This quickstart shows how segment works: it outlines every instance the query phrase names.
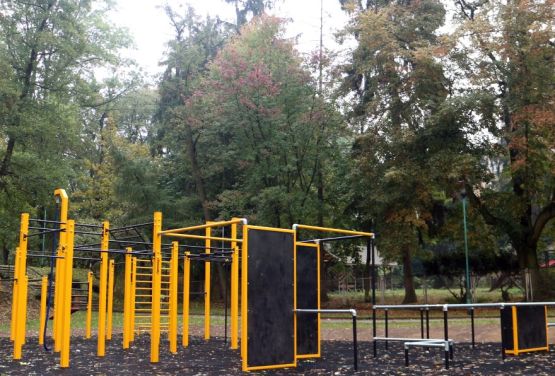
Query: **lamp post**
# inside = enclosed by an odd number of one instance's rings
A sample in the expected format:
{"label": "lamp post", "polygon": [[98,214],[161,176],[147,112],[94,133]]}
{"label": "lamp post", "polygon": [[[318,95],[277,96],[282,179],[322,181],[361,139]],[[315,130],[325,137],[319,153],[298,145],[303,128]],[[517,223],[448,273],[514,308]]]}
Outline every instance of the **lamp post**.
{"label": "lamp post", "polygon": [[466,290],[466,303],[469,304],[471,303],[470,275],[468,249],[467,228],[466,201],[467,192],[464,186],[461,191],[462,202],[463,214],[463,224],[464,238],[465,260],[465,268]]}

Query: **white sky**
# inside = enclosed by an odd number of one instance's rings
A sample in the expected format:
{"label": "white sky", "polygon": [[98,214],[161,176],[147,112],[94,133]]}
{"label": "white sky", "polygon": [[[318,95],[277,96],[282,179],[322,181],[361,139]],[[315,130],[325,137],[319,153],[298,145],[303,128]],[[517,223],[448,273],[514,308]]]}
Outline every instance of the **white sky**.
{"label": "white sky", "polygon": [[[233,5],[220,0],[117,0],[117,8],[112,14],[112,20],[119,26],[127,28],[135,41],[135,50],[126,51],[125,55],[135,60],[144,71],[152,76],[162,72],[159,63],[163,58],[167,43],[173,36],[169,22],[161,6],[167,3],[175,9],[183,9],[184,13],[188,5],[192,6],[201,17],[209,14],[231,22],[235,22],[235,10]],[[319,41],[320,13],[320,0],[276,0],[276,7],[268,13],[291,20],[287,28],[287,37],[293,37],[298,36],[298,48],[303,54],[318,49]],[[324,8],[324,46],[330,49],[337,49],[338,45],[335,41],[334,33],[343,27],[347,21],[347,16],[340,8],[339,0],[323,0]]]}

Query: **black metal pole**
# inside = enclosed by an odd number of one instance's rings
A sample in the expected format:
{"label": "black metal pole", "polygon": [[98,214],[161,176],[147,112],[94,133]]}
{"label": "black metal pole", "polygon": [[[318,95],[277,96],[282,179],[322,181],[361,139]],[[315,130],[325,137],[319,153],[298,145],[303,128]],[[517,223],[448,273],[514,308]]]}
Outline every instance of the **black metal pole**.
{"label": "black metal pole", "polygon": [[421,307],[420,310],[420,316],[421,334],[421,338],[424,339],[424,311]]}
{"label": "black metal pole", "polygon": [[376,357],[377,357],[377,343],[375,339],[373,339],[377,336],[376,319],[376,310],[374,306],[372,308],[372,312],[373,340],[373,356]]}
{"label": "black metal pole", "polygon": [[[385,336],[387,339],[388,335],[388,311],[389,310],[385,309]],[[385,344],[385,348],[387,351],[388,347],[388,342],[386,339]]]}
{"label": "black metal pole", "polygon": [[[227,280],[226,280],[224,292],[224,344],[228,343],[227,342],[227,320],[228,292]],[[228,269],[230,268],[226,268],[224,269]]]}
{"label": "black metal pole", "polygon": [[[449,336],[448,335],[448,312],[446,308],[444,308],[443,311],[444,331],[444,339],[448,345]],[[450,352],[447,348],[445,351],[445,368],[449,370],[449,355]],[[449,344],[448,347],[450,347]]]}
{"label": "black metal pole", "polygon": [[474,313],[474,309],[473,306],[470,310],[471,322],[471,336],[472,348],[475,349],[475,328]]}
{"label": "black metal pole", "polygon": [[357,337],[357,319],[356,315],[352,315],[353,325],[353,337],[354,365],[354,370],[357,371],[358,369],[358,356]]}
{"label": "black metal pole", "polygon": [[430,337],[429,312],[429,308],[426,308],[425,314],[426,324],[426,338],[429,339]]}

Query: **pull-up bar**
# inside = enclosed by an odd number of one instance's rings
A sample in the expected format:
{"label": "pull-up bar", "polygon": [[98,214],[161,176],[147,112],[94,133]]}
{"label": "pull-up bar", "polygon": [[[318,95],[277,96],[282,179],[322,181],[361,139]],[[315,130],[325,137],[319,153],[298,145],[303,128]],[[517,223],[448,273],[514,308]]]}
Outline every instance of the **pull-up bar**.
{"label": "pull-up bar", "polygon": [[165,230],[160,232],[160,234],[165,235],[175,234],[197,230],[205,229],[209,228],[220,227],[234,224],[243,223],[245,226],[247,223],[247,218],[237,218],[239,219],[234,219],[226,221],[213,222],[201,225],[187,227],[174,229]]}
{"label": "pull-up bar", "polygon": [[206,236],[200,235],[185,234],[168,232],[170,233],[164,233],[162,234],[169,237],[184,238],[189,239],[210,240],[219,241],[232,242],[236,242],[241,243],[244,241],[241,239],[237,239],[221,237]]}
{"label": "pull-up bar", "polygon": [[357,231],[340,229],[324,227],[299,224],[295,224],[292,226],[293,230],[308,230],[334,233],[350,235],[358,235],[360,236],[374,238],[374,233]]}

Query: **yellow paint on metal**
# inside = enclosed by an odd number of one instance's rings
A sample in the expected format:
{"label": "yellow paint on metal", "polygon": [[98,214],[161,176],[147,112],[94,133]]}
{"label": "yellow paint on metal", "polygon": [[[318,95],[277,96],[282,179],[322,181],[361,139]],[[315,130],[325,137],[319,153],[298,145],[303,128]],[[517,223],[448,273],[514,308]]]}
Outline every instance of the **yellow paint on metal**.
{"label": "yellow paint on metal", "polygon": [[247,292],[248,276],[248,264],[247,260],[248,256],[248,226],[243,226],[242,242],[241,267],[241,346],[242,368],[243,372],[248,369],[247,358],[247,308],[248,310],[247,303],[248,296]]}
{"label": "yellow paint on metal", "polygon": [[69,368],[70,352],[71,322],[71,308],[72,286],[73,266],[74,220],[68,220],[66,230],[66,246],[64,254],[65,260],[64,264],[65,268],[64,275],[65,278],[64,285],[64,302],[62,316],[60,321],[62,338],[60,340],[61,344],[60,365],[61,368]]}
{"label": "yellow paint on metal", "polygon": [[22,347],[25,342],[27,294],[27,281],[26,264],[28,241],[29,213],[23,213],[21,217],[19,243],[18,247],[19,249],[18,255],[19,257],[17,275],[16,274],[14,283],[17,283],[17,291],[15,315],[12,319],[15,319],[14,348],[14,354],[13,358],[17,360],[21,359],[22,353]]}
{"label": "yellow paint on metal", "polygon": [[136,290],[136,279],[137,261],[137,257],[132,257],[131,283],[130,302],[130,322],[129,339],[130,343],[134,341],[135,327],[135,314]]}
{"label": "yellow paint on metal", "polygon": [[297,357],[297,311],[296,313],[297,305],[297,278],[296,274],[297,266],[297,254],[296,250],[297,238],[297,233],[295,230],[293,233],[293,294],[293,305],[294,309],[293,314],[293,323],[294,327],[293,334],[293,345],[294,349],[293,353],[294,363],[296,367]]}
{"label": "yellow paint on metal", "polygon": [[[205,292],[204,297],[204,339],[206,340],[210,339],[210,311],[211,289],[211,264],[208,260],[205,263],[205,284],[204,288]],[[210,248],[211,246],[211,227],[205,227],[205,253],[210,254],[211,252]],[[207,225],[212,225],[212,222],[207,222]]]}
{"label": "yellow paint on metal", "polygon": [[[108,252],[101,252],[100,277],[98,313],[98,330],[97,355],[102,357],[105,356],[106,324],[107,297],[108,271]],[[109,248],[109,222],[105,221],[103,224],[101,246],[101,250],[107,251]]]}
{"label": "yellow paint on metal", "polygon": [[46,321],[46,308],[47,304],[48,284],[48,276],[42,276],[41,283],[41,297],[39,321],[39,345],[44,345],[44,332]]}
{"label": "yellow paint on metal", "polygon": [[243,220],[239,218],[233,218],[228,221],[220,221],[214,222],[216,221],[207,222],[206,224],[193,226],[182,228],[172,229],[161,231],[161,235],[173,234],[192,231],[204,229],[208,228],[212,228],[226,226],[239,223]]}
{"label": "yellow paint on metal", "polygon": [[65,230],[67,226],[69,203],[69,199],[67,194],[64,189],[56,189],[54,192],[55,199],[59,204],[60,212],[59,210],[60,231],[58,235],[59,242],[58,243],[57,255],[58,257],[55,262],[55,277],[54,290],[54,314],[52,335],[54,340],[54,351],[59,353],[61,345],[60,342],[61,331],[60,322],[59,322],[64,303],[62,299],[64,289],[63,284],[65,280],[63,274],[65,270],[64,263],[62,256],[65,252],[66,242],[66,234]]}
{"label": "yellow paint on metal", "polygon": [[161,263],[162,265],[161,255],[162,237],[160,233],[162,228],[162,212],[154,212],[153,237],[153,253],[152,288],[152,307],[151,330],[151,346],[150,359],[151,363],[157,363],[159,360],[160,324],[160,302],[161,280]]}
{"label": "yellow paint on metal", "polygon": [[[238,307],[239,271],[239,252],[236,241],[231,241],[231,247],[233,252],[232,256],[231,275],[231,349],[238,349]],[[231,223],[231,239],[237,239],[237,223]],[[240,220],[236,218],[232,218],[232,221]]]}
{"label": "yellow paint on metal", "polygon": [[[301,246],[306,247],[310,247],[314,248],[317,253],[317,309],[321,309],[320,292],[320,244],[316,243],[308,243],[296,242],[296,247]],[[317,312],[317,343],[318,349],[316,353],[310,354],[296,354],[296,359],[304,359],[319,358],[321,355],[321,314]],[[295,296],[297,295],[297,291],[295,289]],[[295,269],[295,276],[297,272]],[[297,253],[297,248],[295,250]]]}
{"label": "yellow paint on metal", "polygon": [[168,233],[163,236],[180,238],[189,239],[208,240],[228,242],[242,242],[242,239],[234,239],[222,237],[217,237],[211,236],[209,237],[201,235],[185,234],[178,234]]}
{"label": "yellow paint on metal", "polygon": [[296,227],[297,230],[303,229],[306,230],[311,230],[315,231],[335,233],[339,234],[352,235],[356,235],[372,237],[375,235],[373,233],[357,231],[352,230],[348,230],[333,228],[305,225],[301,224],[297,224]]}
{"label": "yellow paint on metal", "polygon": [[87,307],[86,326],[86,339],[90,339],[92,335],[92,313],[93,291],[93,282],[94,278],[93,276],[93,272],[89,271],[88,274],[87,278],[88,284]]}
{"label": "yellow paint on metal", "polygon": [[186,251],[184,261],[184,268],[183,291],[183,312],[182,345],[184,347],[188,347],[189,341],[189,309],[190,287],[190,261],[189,257],[190,253]]}
{"label": "yellow paint on metal", "polygon": [[115,268],[114,260],[110,258],[109,263],[109,276],[108,281],[107,312],[106,335],[106,340],[111,340],[112,338],[113,309],[114,276]]}
{"label": "yellow paint on metal", "polygon": [[126,251],[125,259],[124,280],[124,292],[123,315],[123,343],[122,345],[123,349],[128,349],[130,342],[130,336],[131,322],[130,324],[131,309],[130,305],[131,301],[131,281],[132,263],[131,248],[127,246]]}
{"label": "yellow paint on metal", "polygon": [[169,320],[170,325],[169,328],[170,353],[177,354],[177,343],[178,321],[177,315],[178,293],[178,242],[172,242],[171,260],[170,283]]}

